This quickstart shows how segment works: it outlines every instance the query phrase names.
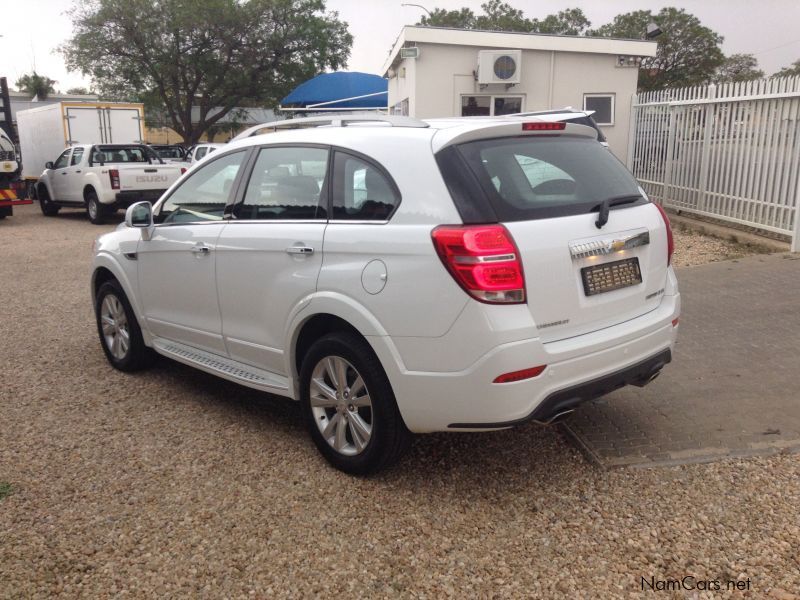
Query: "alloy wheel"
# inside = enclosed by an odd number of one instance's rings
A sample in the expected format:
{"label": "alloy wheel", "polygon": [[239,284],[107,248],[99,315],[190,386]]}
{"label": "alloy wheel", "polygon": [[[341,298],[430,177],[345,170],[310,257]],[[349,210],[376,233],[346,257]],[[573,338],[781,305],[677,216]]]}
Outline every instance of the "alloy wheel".
{"label": "alloy wheel", "polygon": [[114,358],[121,360],[125,358],[128,352],[130,345],[130,331],[128,322],[124,307],[119,299],[113,294],[107,294],[102,301],[100,315],[103,338],[107,348]]}
{"label": "alloy wheel", "polygon": [[364,380],[352,364],[340,356],[326,356],[319,361],[312,371],[310,386],[310,405],[315,422],[325,440],[336,452],[348,456],[360,454],[367,446],[372,436],[373,418],[371,399]]}

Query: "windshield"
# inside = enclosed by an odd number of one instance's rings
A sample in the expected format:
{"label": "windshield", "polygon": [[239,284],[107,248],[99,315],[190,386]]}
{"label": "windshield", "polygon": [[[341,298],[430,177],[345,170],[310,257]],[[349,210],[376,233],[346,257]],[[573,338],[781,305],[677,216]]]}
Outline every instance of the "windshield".
{"label": "windshield", "polygon": [[[594,140],[586,137],[562,135],[558,136],[535,136],[482,140],[459,145],[458,149],[478,179],[500,221],[514,221],[563,216],[592,212],[603,200],[623,196],[641,196],[638,184],[634,178],[614,156]],[[643,196],[641,203],[647,202]]]}

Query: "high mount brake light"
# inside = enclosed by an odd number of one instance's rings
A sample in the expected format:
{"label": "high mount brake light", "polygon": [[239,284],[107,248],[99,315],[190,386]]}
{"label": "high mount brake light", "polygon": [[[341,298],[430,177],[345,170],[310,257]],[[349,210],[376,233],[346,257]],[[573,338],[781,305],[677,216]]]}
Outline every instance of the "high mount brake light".
{"label": "high mount brake light", "polygon": [[656,207],[659,211],[666,227],[668,251],[668,265],[671,264],[671,260],[674,252],[674,242],[673,235],[670,222],[668,217],[665,211],[661,205],[654,203]]}
{"label": "high mount brake light", "polygon": [[566,123],[560,122],[527,122],[522,124],[522,131],[557,131],[564,130],[566,126]]}
{"label": "high mount brake light", "polygon": [[436,250],[446,268],[461,287],[479,301],[492,304],[516,304],[525,302],[525,284],[521,258],[511,235],[503,225],[477,225],[475,226],[441,226],[434,229],[431,235]]}

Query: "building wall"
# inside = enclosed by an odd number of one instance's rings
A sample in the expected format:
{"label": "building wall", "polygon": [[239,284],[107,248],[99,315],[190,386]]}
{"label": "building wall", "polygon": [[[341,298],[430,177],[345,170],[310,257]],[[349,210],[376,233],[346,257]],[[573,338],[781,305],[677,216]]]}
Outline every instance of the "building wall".
{"label": "building wall", "polygon": [[[621,68],[616,66],[617,55],[540,50],[522,50],[521,83],[507,89],[505,85],[488,85],[483,90],[475,80],[473,72],[477,69],[478,52],[482,47],[419,43],[420,58],[400,60],[394,76],[389,81],[389,105],[393,106],[408,97],[410,115],[419,118],[461,116],[461,95],[506,95],[523,97],[522,111],[557,109],[569,106],[582,110],[584,94],[601,93],[615,93],[614,126],[601,126],[613,152],[624,162],[627,152],[631,96],[636,92],[637,68]],[[400,77],[404,68],[406,77]]]}

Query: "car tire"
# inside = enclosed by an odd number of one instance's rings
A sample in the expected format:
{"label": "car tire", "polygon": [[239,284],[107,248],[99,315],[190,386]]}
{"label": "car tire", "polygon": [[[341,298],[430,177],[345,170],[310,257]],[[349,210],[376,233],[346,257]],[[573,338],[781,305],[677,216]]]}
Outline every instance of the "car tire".
{"label": "car tire", "polygon": [[120,284],[114,279],[101,284],[96,297],[95,310],[98,333],[103,350],[110,364],[116,369],[127,372],[142,370],[150,366],[155,356],[153,351],[144,344],[142,333],[134,312]]}
{"label": "car tire", "polygon": [[56,216],[61,208],[53,202],[46,187],[40,187],[37,195],[39,202],[41,211],[44,216]]}
{"label": "car tire", "polygon": [[[347,332],[335,332],[323,336],[311,346],[303,359],[300,374],[300,398],[311,437],[318,449],[331,465],[344,472],[356,475],[367,475],[389,467],[401,458],[410,445],[411,435],[402,419],[389,381],[377,357],[364,339]],[[335,382],[343,377],[345,381],[340,385]]]}
{"label": "car tire", "polygon": [[91,222],[96,225],[100,225],[105,223],[105,219],[108,214],[107,207],[100,202],[95,190],[89,190],[85,195],[86,212]]}

